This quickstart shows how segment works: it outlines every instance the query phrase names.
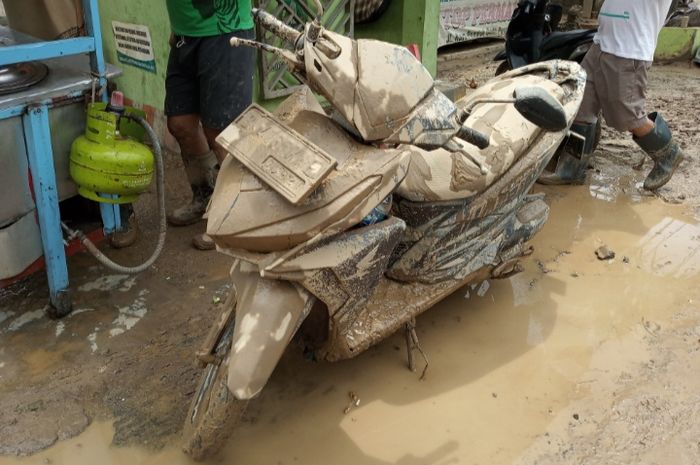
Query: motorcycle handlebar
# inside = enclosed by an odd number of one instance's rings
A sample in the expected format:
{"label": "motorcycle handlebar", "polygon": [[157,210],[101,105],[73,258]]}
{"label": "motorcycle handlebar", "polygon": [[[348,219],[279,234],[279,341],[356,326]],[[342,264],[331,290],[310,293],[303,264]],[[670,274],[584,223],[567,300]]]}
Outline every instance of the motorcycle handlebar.
{"label": "motorcycle handlebar", "polygon": [[461,126],[456,136],[482,150],[488,147],[490,143],[490,139],[484,134],[479,131],[467,126]]}
{"label": "motorcycle handlebar", "polygon": [[262,9],[254,8],[253,11],[253,16],[257,23],[275,35],[281,38],[294,46],[301,35],[301,33],[284,23],[268,12]]}

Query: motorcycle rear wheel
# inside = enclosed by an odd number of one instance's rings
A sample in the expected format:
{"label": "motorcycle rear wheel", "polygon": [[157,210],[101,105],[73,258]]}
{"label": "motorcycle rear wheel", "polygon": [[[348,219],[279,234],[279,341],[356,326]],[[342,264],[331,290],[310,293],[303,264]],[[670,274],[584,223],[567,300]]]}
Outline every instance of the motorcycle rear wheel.
{"label": "motorcycle rear wheel", "polygon": [[219,364],[213,363],[206,366],[191,404],[184,424],[182,450],[196,461],[204,460],[213,456],[222,448],[243,416],[249,401],[236,399],[227,387],[228,367],[233,327],[235,319],[232,318],[230,326],[225,329],[221,339],[217,344],[216,353],[222,360]]}

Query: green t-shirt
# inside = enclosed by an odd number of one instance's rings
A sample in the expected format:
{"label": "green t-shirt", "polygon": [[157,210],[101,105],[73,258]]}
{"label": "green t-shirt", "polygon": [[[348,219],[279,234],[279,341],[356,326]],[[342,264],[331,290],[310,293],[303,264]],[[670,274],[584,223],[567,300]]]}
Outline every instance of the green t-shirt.
{"label": "green t-shirt", "polygon": [[251,7],[251,0],[166,0],[172,30],[174,34],[195,37],[213,36],[240,30],[253,29],[253,21]]}

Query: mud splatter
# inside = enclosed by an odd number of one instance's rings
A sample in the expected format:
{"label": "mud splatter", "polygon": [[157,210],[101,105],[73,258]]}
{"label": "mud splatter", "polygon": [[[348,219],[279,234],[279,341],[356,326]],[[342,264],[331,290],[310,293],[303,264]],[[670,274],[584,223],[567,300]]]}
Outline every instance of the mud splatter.
{"label": "mud splatter", "polygon": [[84,292],[97,291],[107,291],[118,290],[122,292],[126,292],[132,288],[136,282],[137,277],[124,274],[115,274],[113,275],[108,275],[102,276],[92,281],[86,283],[78,287],[78,291]]}
{"label": "mud splatter", "polygon": [[90,333],[87,337],[88,342],[89,341],[90,345],[90,349],[92,353],[95,353],[98,349],[97,340],[97,336],[99,329],[100,328],[95,328],[94,332]]}
{"label": "mud splatter", "polygon": [[15,312],[13,311],[0,311],[0,324],[1,324],[8,319],[15,315]]}
{"label": "mud splatter", "polygon": [[40,319],[45,316],[45,309],[39,309],[33,311],[27,312],[21,315],[15,319],[10,322],[7,329],[9,331],[17,331],[25,325],[29,323]]}
{"label": "mud splatter", "polygon": [[109,335],[112,337],[122,334],[131,329],[145,316],[148,311],[146,304],[146,295],[148,294],[148,290],[140,290],[139,296],[132,304],[118,308],[119,313],[112,323],[112,327],[109,331]]}

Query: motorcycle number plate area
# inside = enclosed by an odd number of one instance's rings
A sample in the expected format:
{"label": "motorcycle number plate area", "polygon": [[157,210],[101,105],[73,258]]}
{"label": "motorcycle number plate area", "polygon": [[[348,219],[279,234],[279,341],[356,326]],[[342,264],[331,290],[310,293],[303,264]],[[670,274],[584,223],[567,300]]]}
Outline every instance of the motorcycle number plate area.
{"label": "motorcycle number plate area", "polygon": [[253,104],[245,111],[217,137],[217,142],[239,161],[278,193],[294,204],[299,204],[313,191],[334,168],[337,162],[323,150],[281,122],[260,106]]}

